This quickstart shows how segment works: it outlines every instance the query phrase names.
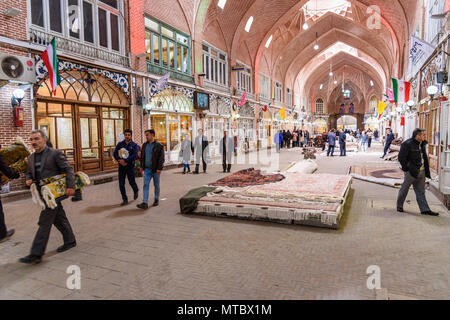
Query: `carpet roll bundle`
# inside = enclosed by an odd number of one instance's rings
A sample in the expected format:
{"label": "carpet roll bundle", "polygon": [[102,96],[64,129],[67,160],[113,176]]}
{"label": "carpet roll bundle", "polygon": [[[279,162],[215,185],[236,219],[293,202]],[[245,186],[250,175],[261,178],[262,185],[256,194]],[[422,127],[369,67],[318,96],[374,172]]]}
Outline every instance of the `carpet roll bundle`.
{"label": "carpet roll bundle", "polygon": [[[10,166],[18,173],[23,173],[27,170],[27,165],[26,160],[30,153],[23,141],[19,137],[14,143],[9,146],[5,148],[0,149],[0,153],[6,163]],[[0,172],[0,187],[6,184],[11,180],[4,175],[4,174]]]}

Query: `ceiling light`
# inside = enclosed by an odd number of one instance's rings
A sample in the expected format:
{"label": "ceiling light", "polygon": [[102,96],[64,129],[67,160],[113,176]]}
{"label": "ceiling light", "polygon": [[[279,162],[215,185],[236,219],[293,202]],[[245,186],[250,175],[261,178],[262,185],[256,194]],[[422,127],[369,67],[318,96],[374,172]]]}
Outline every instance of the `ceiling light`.
{"label": "ceiling light", "polygon": [[266,49],[267,48],[269,47],[273,37],[273,35],[270,35],[270,36],[267,41],[265,45]]}
{"label": "ceiling light", "polygon": [[316,50],[316,52],[319,48],[318,41],[318,34],[316,31],[316,41],[314,46],[314,50]]}
{"label": "ceiling light", "polygon": [[224,9],[225,3],[226,5],[227,0],[219,0],[218,2],[218,6],[222,9]]}
{"label": "ceiling light", "polygon": [[337,84],[337,80],[334,80],[334,84],[336,85]]}
{"label": "ceiling light", "polygon": [[329,74],[330,77],[333,76],[333,72],[331,70]]}
{"label": "ceiling light", "polygon": [[323,84],[320,84],[320,91],[323,87]]}
{"label": "ceiling light", "polygon": [[254,19],[253,16],[250,16],[246,24],[245,29],[246,32],[249,32]]}
{"label": "ceiling light", "polygon": [[370,81],[370,85],[373,86],[374,86],[374,82],[371,80]]}
{"label": "ceiling light", "polygon": [[309,27],[309,25],[305,22],[302,27],[304,29],[302,30],[307,30]]}

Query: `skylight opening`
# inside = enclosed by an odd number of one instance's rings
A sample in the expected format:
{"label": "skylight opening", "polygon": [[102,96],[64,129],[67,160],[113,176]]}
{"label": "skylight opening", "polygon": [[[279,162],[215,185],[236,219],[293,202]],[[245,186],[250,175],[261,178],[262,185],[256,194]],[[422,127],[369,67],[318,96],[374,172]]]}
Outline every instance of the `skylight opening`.
{"label": "skylight opening", "polygon": [[314,21],[316,20],[325,14],[331,12],[351,19],[351,3],[346,0],[310,0],[303,6],[301,10],[303,10],[305,15],[305,20],[311,19]]}
{"label": "skylight opening", "polygon": [[250,17],[247,22],[245,27],[245,31],[248,32],[249,32],[254,19],[253,16],[250,16]]}
{"label": "skylight opening", "polygon": [[267,41],[265,45],[266,49],[267,48],[269,47],[272,40],[273,39],[273,35],[270,35],[270,36]]}
{"label": "skylight opening", "polygon": [[227,0],[219,0],[218,2],[218,6],[222,9],[224,9],[225,3],[226,5]]}

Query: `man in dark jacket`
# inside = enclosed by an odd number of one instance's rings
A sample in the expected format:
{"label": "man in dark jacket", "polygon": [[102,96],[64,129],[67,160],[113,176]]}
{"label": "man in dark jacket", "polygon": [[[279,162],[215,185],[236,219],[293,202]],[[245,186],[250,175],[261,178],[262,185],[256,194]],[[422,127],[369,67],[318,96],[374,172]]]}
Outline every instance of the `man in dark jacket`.
{"label": "man in dark jacket", "polygon": [[[6,241],[14,234],[15,230],[13,229],[7,230],[7,228],[5,222],[4,213],[2,205],[1,198],[0,199],[0,243]],[[4,160],[0,153],[0,170],[4,175],[10,179],[15,179],[19,177],[20,175],[13,170]]]}
{"label": "man in dark jacket", "polygon": [[[28,168],[26,172],[26,185],[30,187],[33,183],[37,185],[39,189],[41,179],[48,178],[62,174],[66,174],[66,195],[70,197],[75,194],[75,178],[73,169],[62,151],[47,147],[46,144],[46,137],[44,132],[40,130],[32,131],[30,140],[35,152],[28,157]],[[63,235],[64,244],[57,249],[57,252],[62,252],[76,246],[76,240],[68,219],[60,201],[58,201],[56,209],[52,209],[47,207],[41,212],[38,223],[39,228],[34,239],[32,247],[29,255],[19,260],[20,262],[28,264],[35,264],[40,262],[43,255],[44,255],[49,238],[52,225],[54,225]]]}
{"label": "man in dark jacket", "polygon": [[346,156],[346,133],[343,131],[342,130],[339,136],[340,154],[340,156]]}
{"label": "man in dark jacket", "polygon": [[333,156],[335,147],[336,138],[335,129],[332,129],[328,135],[328,145],[327,156]]}
{"label": "man in dark jacket", "polygon": [[388,151],[393,140],[395,139],[394,134],[393,134],[391,129],[389,128],[387,129],[386,130],[386,140],[384,149],[384,153],[382,157],[380,158],[384,158],[386,155]]}
{"label": "man in dark jacket", "polygon": [[128,198],[126,193],[125,184],[125,178],[127,177],[130,185],[134,192],[134,200],[138,199],[138,192],[139,190],[135,180],[136,173],[135,166],[135,161],[137,157],[139,149],[138,145],[132,140],[132,130],[128,129],[124,130],[125,139],[117,144],[113,154],[115,159],[119,164],[118,172],[119,178],[119,186],[122,197],[122,201],[121,206],[128,205]]}
{"label": "man in dark jacket", "polygon": [[156,141],[155,136],[155,131],[152,129],[145,131],[145,136],[147,141],[143,144],[141,154],[141,166],[140,170],[144,172],[143,201],[142,203],[137,205],[138,208],[143,209],[148,209],[149,188],[152,178],[154,182],[155,194],[153,206],[158,206],[159,202],[160,192],[160,175],[164,165],[164,149],[163,145]]}
{"label": "man in dark jacket", "polygon": [[415,129],[413,133],[413,137],[402,143],[398,157],[401,167],[404,172],[404,181],[398,194],[397,203],[397,211],[403,212],[403,205],[408,193],[410,186],[412,185],[415,192],[418,205],[422,214],[427,215],[437,216],[438,213],[431,211],[427,203],[425,195],[425,177],[431,178],[430,173],[428,158],[426,150],[427,141],[425,139],[425,133],[424,129]]}

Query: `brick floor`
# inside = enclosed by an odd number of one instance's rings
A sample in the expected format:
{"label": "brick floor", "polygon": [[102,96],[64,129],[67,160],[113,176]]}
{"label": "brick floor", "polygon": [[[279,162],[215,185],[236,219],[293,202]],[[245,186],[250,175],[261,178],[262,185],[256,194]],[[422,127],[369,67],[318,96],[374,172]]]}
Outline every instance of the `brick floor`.
{"label": "brick floor", "polygon": [[[43,263],[33,266],[19,264],[17,260],[28,253],[37,225],[39,208],[27,199],[4,204],[8,226],[17,230],[11,241],[0,244],[0,299],[375,299],[376,293],[366,288],[366,270],[369,265],[378,265],[381,269],[381,286],[393,294],[422,299],[448,299],[450,295],[450,276],[447,271],[450,260],[450,214],[428,190],[427,195],[431,207],[441,213],[440,217],[420,216],[413,192],[408,197],[404,213],[396,213],[395,208],[396,189],[356,180],[352,184],[351,198],[345,211],[341,227],[338,231],[319,228],[196,216],[179,215],[178,199],[191,188],[205,184],[224,176],[219,165],[213,165],[207,174],[181,176],[178,169],[165,171],[161,179],[162,185],[160,206],[144,212],[136,208],[137,200],[123,208],[118,205],[121,201],[117,181],[85,188],[84,201],[77,203],[64,201],[65,208],[77,236],[78,247],[58,255],[55,250],[63,241],[58,231],[53,229]],[[318,156],[319,172],[346,174],[350,165],[379,160],[379,153],[373,152],[363,155],[330,158]],[[81,290],[66,289],[67,268],[70,264],[81,267]],[[300,150],[282,150],[280,161],[281,168],[300,158]],[[243,164],[234,166],[234,170],[250,166]],[[381,150],[380,146],[374,146],[377,152]]]}

